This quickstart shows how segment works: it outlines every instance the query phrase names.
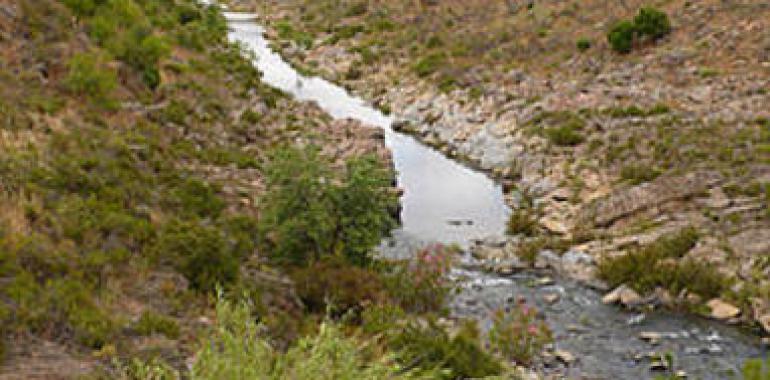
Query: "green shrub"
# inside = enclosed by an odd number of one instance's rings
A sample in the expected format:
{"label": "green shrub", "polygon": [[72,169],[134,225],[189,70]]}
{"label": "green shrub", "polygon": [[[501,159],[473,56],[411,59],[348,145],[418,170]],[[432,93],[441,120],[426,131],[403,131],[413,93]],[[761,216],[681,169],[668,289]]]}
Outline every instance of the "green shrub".
{"label": "green shrub", "polygon": [[308,379],[331,380],[435,378],[432,373],[417,377],[413,370],[399,365],[392,360],[392,354],[377,355],[356,339],[351,337],[346,337],[336,325],[327,322],[320,326],[318,333],[301,339],[284,353],[274,350],[271,346],[260,334],[260,327],[254,323],[251,308],[246,304],[233,305],[221,299],[217,305],[217,325],[195,356],[195,360],[189,377],[194,380],[247,379]]}
{"label": "green shrub", "polygon": [[452,248],[441,245],[431,245],[420,250],[414,255],[414,259],[408,261],[391,264],[386,270],[383,279],[392,299],[396,302],[405,310],[418,313],[434,312],[439,311],[443,308],[448,297],[454,288],[454,284],[447,276],[451,268],[453,257],[456,253]]}
{"label": "green shrub", "polygon": [[626,284],[641,292],[648,292],[660,287],[668,289],[675,294],[684,289],[708,298],[719,296],[727,287],[728,281],[714,268],[706,263],[697,262],[692,260],[678,261],[695,246],[699,238],[698,232],[691,228],[687,228],[677,233],[663,236],[652,244],[621,256],[600,261],[598,269],[600,277],[613,287]]}
{"label": "green shrub", "polygon": [[643,7],[639,11],[633,21],[624,20],[614,25],[610,30],[607,36],[609,42],[614,51],[621,53],[628,53],[632,51],[635,42],[644,39],[655,41],[665,36],[671,32],[671,25],[667,15],[663,12],[651,7]]}
{"label": "green shrub", "polygon": [[[61,320],[64,326],[69,326],[74,332],[76,340],[88,347],[99,348],[108,343],[117,332],[117,327],[107,311],[100,308],[92,298],[93,290],[87,288],[79,281],[72,279],[59,279],[47,283],[44,292],[45,296],[41,301],[47,310],[44,322],[55,326]],[[53,327],[63,333],[63,325]]]}
{"label": "green shrub", "polygon": [[422,58],[412,67],[412,71],[420,77],[426,77],[432,74],[438,70],[445,62],[445,55],[438,53],[434,53],[426,56]]}
{"label": "green shrub", "polygon": [[116,57],[137,71],[149,88],[154,89],[160,84],[159,61],[169,54],[170,50],[167,44],[163,38],[154,34],[152,25],[141,6],[131,0],[110,0],[98,8],[89,23],[89,32],[94,39]]}
{"label": "green shrub", "polygon": [[636,30],[640,35],[645,36],[653,40],[659,39],[665,36],[671,32],[671,25],[667,15],[661,11],[651,7],[644,7],[639,10],[637,15],[634,19],[634,23]]}
{"label": "green shrub", "polygon": [[73,56],[68,63],[68,73],[64,82],[66,87],[71,91],[77,94],[84,95],[98,104],[111,108],[115,106],[114,101],[111,96],[118,84],[115,72],[108,67],[104,58],[98,54],[92,53],[80,53]]}
{"label": "green shrub", "polygon": [[178,323],[173,319],[151,311],[145,311],[141,316],[134,326],[134,329],[141,335],[145,335],[147,336],[155,334],[162,334],[171,339],[177,339],[180,334],[180,329]]}
{"label": "green shrub", "polygon": [[361,327],[364,333],[371,335],[383,333],[396,327],[399,322],[406,319],[407,315],[403,309],[395,305],[389,304],[375,305],[371,305],[364,309],[361,315]]}
{"label": "green shrub", "polygon": [[291,273],[297,293],[303,303],[311,312],[320,313],[330,312],[335,316],[340,316],[350,312],[359,312],[366,304],[382,304],[387,302],[388,295],[378,273],[368,269],[356,267],[339,260],[329,259],[314,263],[307,267],[297,269]]}
{"label": "green shrub", "polygon": [[635,24],[630,21],[625,20],[618,23],[612,27],[607,36],[609,42],[613,50],[619,53],[629,53],[632,51],[637,32]]}
{"label": "green shrub", "polygon": [[769,358],[765,364],[761,359],[752,359],[745,362],[742,370],[743,380],[770,380],[770,360]]}
{"label": "green shrub", "polygon": [[153,249],[156,258],[165,261],[171,261],[176,268],[188,279],[194,288],[204,292],[210,292],[218,285],[227,286],[235,282],[238,278],[240,261],[247,252],[238,252],[233,244],[225,239],[221,230],[194,222],[172,222],[159,233],[158,241]]}
{"label": "green shrub", "polygon": [[547,244],[547,238],[543,237],[539,237],[537,238],[528,240],[522,243],[517,247],[516,254],[519,258],[530,264],[534,264],[540,251],[546,248]]}
{"label": "green shrub", "polygon": [[575,146],[580,144],[585,140],[584,136],[580,133],[580,129],[574,124],[565,124],[560,126],[547,128],[544,132],[546,137],[552,144],[565,147],[570,146]]}
{"label": "green shrub", "polygon": [[492,317],[492,327],[489,332],[490,346],[497,352],[504,357],[522,365],[530,365],[535,357],[541,353],[546,344],[552,342],[552,333],[545,323],[537,319],[537,310],[529,306],[522,299],[518,305],[507,312],[503,310],[497,310]]}
{"label": "green shrub", "polygon": [[633,185],[638,185],[645,182],[649,182],[661,175],[660,171],[648,165],[642,164],[631,164],[622,167],[620,173],[621,179],[628,182]]}
{"label": "green shrub", "polygon": [[366,14],[368,10],[368,6],[367,2],[363,1],[359,1],[351,4],[346,11],[345,14],[347,17],[360,16]]}
{"label": "green shrub", "polygon": [[99,3],[103,2],[103,0],[63,0],[63,3],[78,17],[85,17],[93,15]]}
{"label": "green shrub", "polygon": [[516,235],[521,234],[527,236],[532,236],[536,234],[538,230],[538,224],[535,213],[529,209],[518,209],[513,211],[507,223],[507,231],[509,234]]}
{"label": "green shrub", "polygon": [[584,52],[588,50],[592,47],[592,44],[590,40],[586,38],[580,38],[576,43],[577,48],[580,52]]}
{"label": "green shrub", "polygon": [[382,236],[390,231],[395,222],[387,210],[396,200],[389,190],[392,174],[373,157],[366,156],[349,160],[342,174],[332,172],[328,159],[320,156],[315,148],[299,149],[287,148],[276,151],[265,171],[268,191],[264,199],[260,228],[264,248],[277,260],[302,265],[329,255],[341,256],[358,265],[363,265],[370,261],[371,249],[379,243]]}
{"label": "green shrub", "polygon": [[399,327],[397,332],[389,338],[389,346],[393,350],[398,350],[398,359],[401,364],[413,368],[418,368],[424,371],[434,371],[438,369],[444,369],[449,372],[438,378],[449,379],[482,378],[488,376],[500,375],[503,370],[499,362],[482,348],[479,341],[479,332],[474,322],[466,322],[453,338],[432,320],[428,320],[427,324],[410,323],[403,327]]}

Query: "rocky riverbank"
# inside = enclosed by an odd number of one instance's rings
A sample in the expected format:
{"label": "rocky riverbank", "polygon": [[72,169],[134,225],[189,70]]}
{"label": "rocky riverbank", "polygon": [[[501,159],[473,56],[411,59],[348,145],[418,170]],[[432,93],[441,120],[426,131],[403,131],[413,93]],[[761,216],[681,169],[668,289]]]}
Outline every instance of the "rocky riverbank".
{"label": "rocky riverbank", "polygon": [[[697,29],[700,39],[723,45],[745,46],[744,37],[761,28],[766,19],[757,16],[731,30],[695,23],[700,14],[715,14],[729,20],[737,11],[706,2],[702,4],[671,4],[675,32],[669,40],[626,57],[616,57],[598,42],[592,54],[573,54],[548,71],[531,64],[510,70],[500,66],[471,65],[457,74],[460,85],[442,86],[443,76],[418,73],[415,68],[421,60],[406,49],[378,46],[376,63],[366,64],[372,40],[399,33],[367,30],[364,21],[376,10],[370,9],[336,19],[343,26],[364,25],[364,29],[341,37],[338,29],[311,35],[315,30],[301,17],[312,18],[309,10],[295,5],[273,4],[264,8],[272,39],[282,41],[277,48],[298,67],[342,84],[400,119],[393,128],[411,133],[450,156],[459,157],[501,179],[511,191],[510,202],[526,212],[510,231],[534,236],[510,239],[491,256],[502,263],[520,260],[523,252],[532,251],[532,241],[548,239],[555,255],[572,252],[592,263],[634,252],[670,234],[692,226],[701,234],[695,245],[674,260],[680,263],[705,262],[725,278],[725,285],[714,300],[682,291],[672,297],[687,300],[691,308],[717,317],[725,314],[712,305],[730,304],[739,310],[727,319],[754,323],[770,333],[770,266],[766,257],[770,249],[770,168],[766,146],[770,137],[768,79],[769,62],[760,41],[744,50],[750,56],[719,65],[705,50],[691,48],[696,43],[687,36]],[[564,274],[596,284],[596,264],[567,265]],[[408,30],[409,15],[386,16],[387,20]],[[425,11],[441,15],[444,7],[426,5]],[[547,1],[529,12],[556,7]],[[757,15],[768,11],[764,6],[752,8]],[[505,264],[496,269],[509,271]]]}

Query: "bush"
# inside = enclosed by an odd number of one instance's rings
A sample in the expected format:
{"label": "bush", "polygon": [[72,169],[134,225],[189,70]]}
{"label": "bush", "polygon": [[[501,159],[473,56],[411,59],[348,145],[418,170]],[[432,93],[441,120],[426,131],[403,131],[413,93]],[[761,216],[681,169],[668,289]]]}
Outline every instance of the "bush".
{"label": "bush", "polygon": [[177,339],[180,334],[180,330],[179,326],[175,320],[171,318],[149,311],[145,311],[135,325],[134,328],[140,335],[162,334],[171,339]]}
{"label": "bush", "polygon": [[388,233],[396,223],[387,210],[397,201],[389,190],[392,174],[373,157],[367,156],[350,159],[342,175],[332,172],[328,159],[320,156],[315,148],[300,149],[287,148],[276,151],[266,169],[268,194],[264,197],[260,229],[265,252],[269,252],[275,260],[300,265],[304,265],[328,255],[340,256],[357,265],[363,265],[370,262],[371,249],[379,243],[383,235]]}
{"label": "bush", "polygon": [[99,0],[63,0],[64,5],[68,7],[76,16],[80,18],[90,16],[94,13],[98,4]]}
{"label": "bush", "polygon": [[377,272],[367,269],[352,266],[343,261],[333,259],[329,259],[314,263],[307,267],[298,269],[291,273],[297,294],[309,311],[317,313],[329,313],[336,317],[352,312],[357,313],[361,311],[365,305],[372,304],[376,305],[386,303],[388,299],[388,295]]}
{"label": "bush", "polygon": [[636,27],[633,22],[624,20],[612,27],[607,36],[609,42],[613,50],[619,53],[630,53],[633,48],[634,41],[636,37]]}
{"label": "bush", "polygon": [[511,215],[507,224],[507,231],[509,234],[516,235],[521,234],[527,236],[532,236],[536,234],[538,230],[538,224],[534,212],[528,209],[516,209]]}
{"label": "bush", "polygon": [[168,46],[164,39],[158,36],[154,35],[152,25],[141,7],[132,0],[109,0],[97,9],[94,16],[89,23],[89,32],[94,39],[116,57],[127,64],[139,73],[147,86],[152,89],[157,88],[160,82],[159,64],[160,60],[168,55],[170,51]]}
{"label": "bush", "polygon": [[68,73],[64,82],[66,87],[71,91],[77,94],[84,95],[95,102],[103,106],[114,107],[114,100],[110,97],[118,85],[116,73],[108,67],[104,58],[97,54],[93,53],[80,53],[73,56],[68,63]]}
{"label": "bush", "polygon": [[657,178],[661,174],[660,171],[648,165],[640,164],[633,164],[622,167],[620,174],[622,180],[626,181],[633,185],[638,185],[645,182],[649,182]]}
{"label": "bush", "polygon": [[631,52],[636,41],[644,39],[655,41],[665,36],[671,32],[671,25],[667,15],[663,12],[651,7],[642,7],[633,21],[624,20],[612,27],[607,36],[611,46],[616,52],[623,53],[627,53]]}
{"label": "bush", "polygon": [[552,341],[552,335],[550,330],[544,322],[537,320],[537,310],[527,305],[522,299],[511,311],[497,310],[493,316],[492,327],[489,332],[490,346],[501,355],[521,365],[530,365],[534,357],[542,352],[544,346]]}
{"label": "bush", "polygon": [[393,350],[398,350],[398,359],[401,364],[413,368],[418,368],[424,371],[434,371],[438,369],[444,369],[449,371],[439,378],[450,379],[482,378],[486,376],[500,375],[503,370],[499,362],[492,356],[483,350],[479,342],[479,332],[474,322],[468,322],[464,324],[456,335],[452,337],[432,320],[428,320],[426,325],[411,323],[399,328],[397,333],[389,338],[388,346]]}
{"label": "bush", "polygon": [[440,311],[454,288],[452,282],[447,276],[451,268],[453,250],[442,245],[433,245],[419,250],[413,260],[394,264],[389,268],[383,278],[386,287],[389,291],[392,299],[407,311],[422,313]]}
{"label": "bush", "polygon": [[770,380],[770,360],[769,358],[765,364],[761,359],[754,359],[750,360],[747,360],[744,364],[742,372],[743,376],[743,380]]}
{"label": "bush", "polygon": [[696,262],[691,260],[677,261],[686,255],[695,245],[699,238],[698,232],[691,228],[687,228],[677,233],[664,236],[654,243],[625,255],[600,261],[598,269],[600,277],[612,287],[626,284],[641,292],[649,292],[658,287],[662,287],[676,293],[686,289],[703,297],[711,298],[719,296],[727,287],[728,281],[712,267],[706,263]]}
{"label": "bush", "polygon": [[566,147],[579,145],[585,140],[584,136],[580,133],[578,128],[573,124],[566,124],[557,127],[553,127],[545,129],[545,134],[548,140],[554,145]]}
{"label": "bush", "polygon": [[671,25],[667,15],[661,11],[651,7],[642,7],[634,19],[634,23],[636,30],[641,36],[645,36],[653,40],[657,40],[665,36],[671,32]]}
{"label": "bush", "polygon": [[576,46],[577,48],[580,52],[584,52],[588,50],[592,47],[592,44],[590,40],[586,38],[581,38],[576,42]]}
{"label": "bush", "polygon": [[242,379],[316,379],[321,380],[390,379],[411,379],[416,377],[414,371],[397,364],[392,359],[392,354],[378,355],[354,338],[346,337],[336,325],[327,322],[320,326],[318,333],[301,339],[284,353],[276,351],[260,334],[260,327],[254,323],[251,308],[246,304],[233,305],[220,299],[217,305],[217,325],[195,356],[195,360],[189,378],[196,380]]}
{"label": "bush", "polygon": [[204,292],[211,292],[217,285],[228,286],[238,279],[240,259],[249,252],[239,252],[233,247],[232,243],[227,241],[219,229],[194,222],[171,222],[160,234],[154,252],[156,257],[166,261],[170,261],[190,282],[194,288]]}
{"label": "bush", "polygon": [[413,72],[414,72],[420,77],[427,77],[435,72],[444,64],[445,60],[445,55],[437,53],[433,53],[422,58],[412,67]]}

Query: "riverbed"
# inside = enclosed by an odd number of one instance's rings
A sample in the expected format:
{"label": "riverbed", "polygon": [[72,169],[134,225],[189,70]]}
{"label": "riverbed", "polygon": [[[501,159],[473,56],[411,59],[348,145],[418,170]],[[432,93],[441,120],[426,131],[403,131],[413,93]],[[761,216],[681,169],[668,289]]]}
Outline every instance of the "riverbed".
{"label": "riverbed", "polygon": [[[735,328],[702,318],[667,313],[635,314],[602,304],[600,294],[572,281],[557,278],[543,282],[544,273],[523,273],[507,276],[500,276],[469,269],[457,269],[454,274],[462,285],[462,291],[450,304],[454,316],[478,318],[484,326],[492,310],[504,308],[522,298],[539,307],[554,331],[556,348],[572,353],[578,359],[570,365],[554,362],[542,365],[539,371],[557,373],[573,378],[600,379],[644,379],[656,376],[650,369],[650,355],[671,352],[676,358],[676,367],[697,379],[730,379],[746,358],[766,357],[758,339]],[[403,188],[401,226],[381,247],[385,255],[402,256],[420,245],[437,242],[468,248],[476,240],[503,236],[509,212],[501,186],[483,173],[475,171],[418,142],[413,137],[395,132],[391,127],[394,118],[385,114],[338,86],[325,80],[300,74],[272,50],[255,15],[225,12],[231,26],[230,39],[241,43],[255,54],[254,64],[262,73],[264,82],[302,101],[314,102],[334,118],[352,118],[383,129],[387,146],[392,153],[399,188]],[[655,332],[661,336],[655,346],[638,338],[641,332]]]}

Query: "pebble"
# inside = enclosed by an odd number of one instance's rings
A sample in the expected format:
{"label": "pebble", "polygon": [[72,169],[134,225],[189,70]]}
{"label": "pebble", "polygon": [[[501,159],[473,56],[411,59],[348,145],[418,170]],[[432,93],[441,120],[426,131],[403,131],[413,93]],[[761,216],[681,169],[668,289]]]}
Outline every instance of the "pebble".
{"label": "pebble", "polygon": [[548,303],[549,304],[554,304],[560,300],[560,295],[556,293],[550,293],[552,294],[547,294],[543,297],[544,301]]}
{"label": "pebble", "polygon": [[626,285],[622,285],[607,294],[601,299],[604,304],[614,304],[619,302],[625,306],[630,307],[638,304],[641,302],[641,298],[638,293]]}
{"label": "pebble", "polygon": [[719,354],[723,353],[723,349],[720,345],[712,344],[704,348],[700,351],[703,353],[712,354]]}
{"label": "pebble", "polygon": [[556,350],[554,353],[555,357],[559,360],[565,364],[569,365],[573,363],[576,359],[574,355],[571,353],[567,351],[563,350]]}
{"label": "pebble", "polygon": [[720,299],[715,298],[709,301],[707,305],[711,310],[711,314],[712,318],[719,320],[726,320],[738,317],[741,313],[741,309],[730,304]]}
{"label": "pebble", "polygon": [[639,334],[639,338],[653,345],[655,345],[659,343],[662,338],[662,334],[655,332],[642,332]]}
{"label": "pebble", "polygon": [[646,315],[642,313],[631,317],[626,321],[627,325],[636,325],[640,324],[646,319]]}
{"label": "pebble", "polygon": [[536,286],[549,286],[554,284],[555,282],[552,278],[548,277],[543,277],[536,280],[535,283]]}

